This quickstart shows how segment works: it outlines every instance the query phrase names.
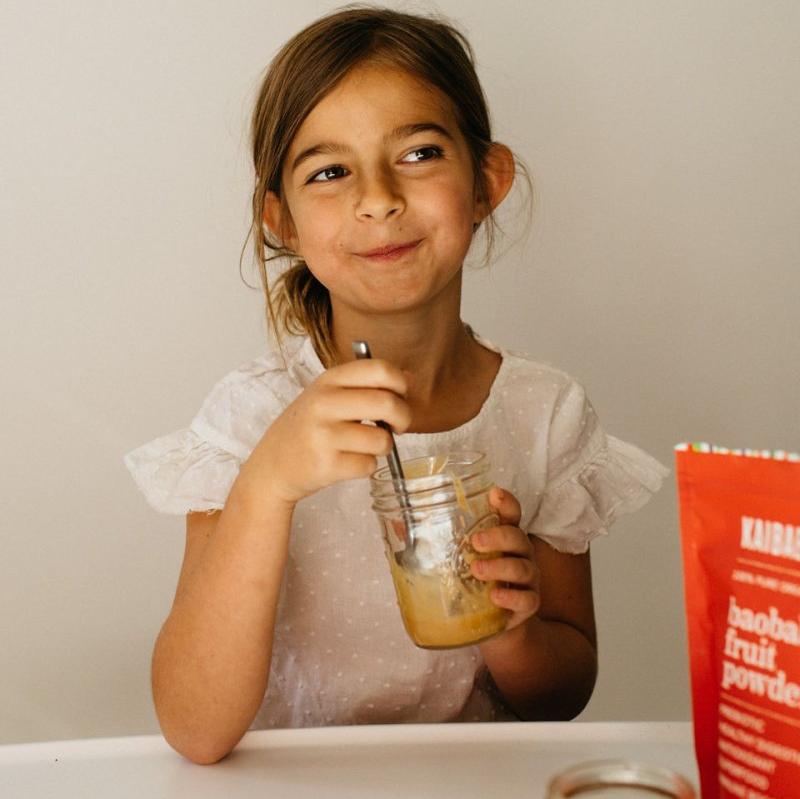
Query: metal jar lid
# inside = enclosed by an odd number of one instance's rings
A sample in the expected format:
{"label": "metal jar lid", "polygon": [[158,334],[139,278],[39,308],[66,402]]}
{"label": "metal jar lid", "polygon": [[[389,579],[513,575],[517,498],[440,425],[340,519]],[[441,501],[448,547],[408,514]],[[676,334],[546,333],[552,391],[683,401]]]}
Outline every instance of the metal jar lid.
{"label": "metal jar lid", "polygon": [[603,760],[578,764],[555,776],[549,783],[546,799],[599,799],[625,797],[630,793],[630,799],[684,799],[698,799],[695,790],[686,778],[669,769],[641,763],[618,760]]}

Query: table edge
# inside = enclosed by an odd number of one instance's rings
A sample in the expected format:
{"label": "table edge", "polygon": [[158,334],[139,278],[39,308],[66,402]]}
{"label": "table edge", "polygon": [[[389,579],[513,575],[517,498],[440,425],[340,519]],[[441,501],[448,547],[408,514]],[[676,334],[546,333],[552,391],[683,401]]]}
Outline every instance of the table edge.
{"label": "table edge", "polygon": [[[503,742],[585,742],[589,741],[620,742],[628,741],[683,745],[692,744],[692,721],[617,722],[501,722],[362,725],[260,730],[248,731],[236,748],[239,752],[271,748],[300,748],[312,746],[340,746],[345,743],[363,746],[412,743],[473,743],[482,741]],[[145,735],[64,740],[0,745],[0,764],[42,761],[58,759],[81,759],[110,755],[125,756],[174,752],[161,735]]]}

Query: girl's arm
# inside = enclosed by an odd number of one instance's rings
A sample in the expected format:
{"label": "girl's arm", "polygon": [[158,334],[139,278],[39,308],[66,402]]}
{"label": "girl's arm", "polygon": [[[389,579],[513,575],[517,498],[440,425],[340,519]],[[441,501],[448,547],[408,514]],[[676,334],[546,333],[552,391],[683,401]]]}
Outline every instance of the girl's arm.
{"label": "girl's arm", "polygon": [[512,493],[494,488],[489,497],[500,517],[501,525],[491,531],[489,540],[481,542],[480,549],[505,553],[501,558],[484,562],[484,573],[474,575],[482,579],[495,579],[510,583],[506,588],[494,589],[493,601],[512,610],[508,631],[481,645],[481,651],[493,680],[506,702],[524,720],[561,720],[573,718],[584,708],[592,693],[597,673],[597,649],[589,553],[574,555],[558,552],[540,539],[529,537],[519,528],[520,505]]}
{"label": "girl's arm", "polygon": [[187,514],[185,554],[173,607],[157,638],[152,659],[152,686],[155,708],[164,737],[177,751],[196,763],[214,763],[229,753],[247,731],[263,699],[267,685],[278,595],[286,559],[292,507],[279,500],[268,500],[266,485],[260,502],[253,503],[235,482],[223,511],[212,514],[194,513]]}
{"label": "girl's arm", "polygon": [[574,718],[582,711],[592,694],[597,674],[597,646],[593,605],[589,553],[578,555],[560,553],[538,539],[533,539],[535,557],[541,574],[540,581],[541,602],[537,613],[510,631],[482,645],[481,649],[491,675],[504,699],[519,717],[525,720],[566,720]]}
{"label": "girl's arm", "polygon": [[329,369],[296,398],[268,429],[241,468],[221,513],[188,515],[185,557],[173,606],[155,644],[152,667],[154,703],[165,738],[177,750],[197,763],[213,763],[228,754],[248,729],[264,697],[268,679],[278,598],[286,560],[293,509],[298,501],[335,482],[369,475],[377,466],[376,457],[391,451],[391,437],[383,428],[360,424],[359,419],[381,419],[402,433],[411,423],[410,407],[402,398],[407,390],[404,374],[383,360],[355,361]]}

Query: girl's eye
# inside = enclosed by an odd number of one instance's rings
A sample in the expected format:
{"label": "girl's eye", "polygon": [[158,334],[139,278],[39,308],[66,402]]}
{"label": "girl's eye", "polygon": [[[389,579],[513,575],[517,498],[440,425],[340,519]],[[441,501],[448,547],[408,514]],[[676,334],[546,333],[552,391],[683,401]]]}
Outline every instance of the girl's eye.
{"label": "girl's eye", "polygon": [[346,171],[343,167],[336,165],[327,167],[319,172],[312,175],[308,182],[328,182],[339,177],[343,177]]}
{"label": "girl's eye", "polygon": [[425,147],[417,148],[406,155],[402,160],[407,161],[415,162],[431,160],[442,156],[442,149],[435,146],[427,146]]}

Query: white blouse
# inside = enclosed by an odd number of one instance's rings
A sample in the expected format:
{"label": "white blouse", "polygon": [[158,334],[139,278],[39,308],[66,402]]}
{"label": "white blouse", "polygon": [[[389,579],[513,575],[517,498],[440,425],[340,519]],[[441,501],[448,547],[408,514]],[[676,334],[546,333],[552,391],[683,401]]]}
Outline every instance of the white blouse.
{"label": "white blouse", "polygon": [[[403,629],[376,516],[371,509],[367,478],[335,484],[297,503],[293,518],[289,552],[279,600],[268,689],[251,728],[318,726],[337,724],[498,720],[512,718],[492,689],[477,645],[448,651],[416,648]],[[502,354],[502,362],[488,397],[477,415],[456,429],[434,433],[406,433],[395,436],[400,459],[461,449],[476,449],[487,453],[496,483],[514,493],[523,508],[520,526],[562,552],[580,553],[619,516],[640,509],[659,488],[668,470],[640,449],[604,433],[582,387],[564,372],[488,342],[473,332],[479,343]],[[284,343],[285,362],[278,350],[248,361],[218,381],[187,428],[164,435],[125,454],[124,462],[154,510],[171,514],[222,509],[240,467],[274,419],[325,370],[308,337],[292,337]]]}

